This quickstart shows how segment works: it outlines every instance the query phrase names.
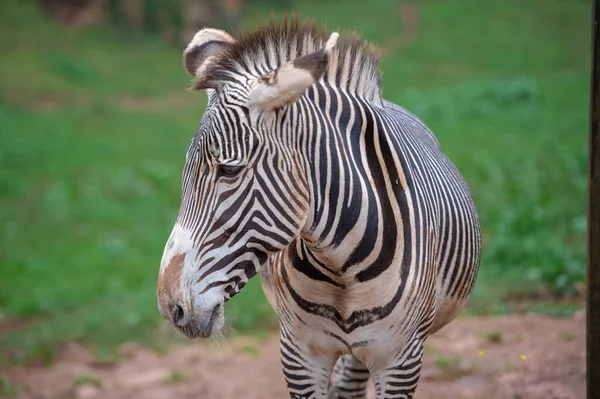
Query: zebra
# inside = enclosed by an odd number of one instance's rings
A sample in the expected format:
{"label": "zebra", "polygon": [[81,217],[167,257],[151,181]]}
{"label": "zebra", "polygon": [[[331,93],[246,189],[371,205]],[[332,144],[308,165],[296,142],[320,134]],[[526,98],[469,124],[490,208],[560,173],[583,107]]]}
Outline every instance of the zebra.
{"label": "zebra", "polygon": [[372,381],[377,399],[413,398],[420,374],[426,338],[451,322],[466,305],[478,275],[481,247],[480,226],[474,201],[463,176],[442,151],[432,131],[411,112],[383,98],[378,49],[353,32],[328,34],[325,27],[287,17],[280,21],[272,21],[236,37],[218,29],[204,28],[197,33],[183,52],[183,65],[193,78],[190,90],[206,90],[208,102],[185,158],[179,214],[163,253],[157,283],[158,308],[163,317],[189,338],[209,337],[219,333],[224,325],[224,305],[258,273],[266,297],[278,316],[282,367],[291,398],[365,398],[368,379]]}

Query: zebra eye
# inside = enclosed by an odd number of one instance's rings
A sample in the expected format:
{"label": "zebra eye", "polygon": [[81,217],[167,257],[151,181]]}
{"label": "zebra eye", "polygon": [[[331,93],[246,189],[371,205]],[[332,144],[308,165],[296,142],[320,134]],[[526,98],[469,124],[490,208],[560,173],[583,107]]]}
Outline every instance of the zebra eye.
{"label": "zebra eye", "polygon": [[243,166],[224,165],[220,165],[220,175],[227,177],[234,177],[238,175],[242,170]]}

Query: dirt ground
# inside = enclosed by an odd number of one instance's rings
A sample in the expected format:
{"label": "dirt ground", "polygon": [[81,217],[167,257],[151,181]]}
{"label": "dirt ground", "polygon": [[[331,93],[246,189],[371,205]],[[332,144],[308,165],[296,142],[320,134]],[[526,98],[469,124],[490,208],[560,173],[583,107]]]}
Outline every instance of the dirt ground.
{"label": "dirt ground", "polygon": [[[277,336],[273,335],[267,338],[234,338],[224,342],[195,342],[175,346],[165,353],[159,354],[133,344],[126,344],[122,348],[125,360],[114,363],[102,363],[95,361],[87,351],[76,345],[69,346],[59,360],[50,368],[22,368],[9,370],[7,374],[12,384],[16,386],[19,398],[85,399],[106,398],[116,399],[127,398],[160,399],[166,398],[257,399],[288,398],[280,366]],[[585,395],[585,314],[581,312],[568,319],[555,319],[540,315],[518,315],[478,318],[459,318],[437,334],[430,337],[427,344],[422,375],[415,399],[583,399]],[[374,398],[371,389],[369,398]]]}

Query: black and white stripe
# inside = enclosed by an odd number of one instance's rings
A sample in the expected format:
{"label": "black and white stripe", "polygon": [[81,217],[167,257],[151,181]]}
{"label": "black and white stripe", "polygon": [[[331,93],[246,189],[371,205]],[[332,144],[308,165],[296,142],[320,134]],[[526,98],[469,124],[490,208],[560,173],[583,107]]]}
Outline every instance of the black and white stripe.
{"label": "black and white stripe", "polygon": [[480,227],[471,194],[461,174],[441,150],[435,137],[421,121],[404,109],[381,98],[380,76],[374,54],[353,37],[342,41],[331,54],[324,75],[291,105],[270,111],[257,111],[246,105],[254,80],[284,63],[322,48],[327,37],[315,28],[284,24],[271,26],[242,39],[217,60],[206,75],[216,83],[209,90],[209,103],[187,154],[184,171],[181,207],[175,230],[185,231],[193,256],[183,269],[180,288],[197,302],[209,294],[227,300],[240,291],[250,278],[259,272],[267,295],[280,318],[282,366],[292,398],[364,398],[368,376],[372,377],[378,398],[411,398],[418,384],[424,343],[429,334],[449,323],[464,306],[473,288],[480,259]]}

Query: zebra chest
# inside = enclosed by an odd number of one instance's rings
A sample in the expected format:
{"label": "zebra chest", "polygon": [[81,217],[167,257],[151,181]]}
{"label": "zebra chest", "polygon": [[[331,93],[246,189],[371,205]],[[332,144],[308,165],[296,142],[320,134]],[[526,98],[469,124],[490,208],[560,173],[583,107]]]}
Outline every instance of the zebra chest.
{"label": "zebra chest", "polygon": [[332,285],[322,281],[315,281],[300,273],[293,275],[289,274],[291,278],[281,282],[277,290],[281,292],[279,308],[283,310],[282,314],[290,315],[283,321],[292,324],[300,324],[306,326],[314,331],[327,331],[331,332],[330,336],[337,336],[354,340],[362,340],[367,339],[355,335],[365,327],[379,324],[384,319],[393,312],[398,303],[397,298],[399,283],[390,276],[386,285],[376,281],[369,283],[359,283],[337,286]]}
{"label": "zebra chest", "polygon": [[342,331],[336,323],[325,318],[307,314],[304,319],[293,322],[291,330],[295,339],[304,349],[310,357],[326,357],[337,358],[342,355],[351,354],[365,364],[374,365],[386,362],[397,353],[396,343],[402,340],[402,334],[394,328],[392,318],[376,321],[371,324],[357,328],[349,332]]}
{"label": "zebra chest", "polygon": [[349,332],[358,326],[369,324],[379,318],[380,308],[384,312],[387,305],[393,303],[400,284],[397,274],[390,271],[389,276],[383,276],[381,280],[387,281],[373,281],[366,283],[347,283],[343,281],[339,284],[332,284],[327,281],[315,280],[300,272],[293,270],[284,272],[285,278],[278,282],[280,292],[287,294],[281,298],[286,302],[285,307],[294,309],[298,312],[305,314],[305,318],[315,324],[328,324],[333,323],[343,330]]}

